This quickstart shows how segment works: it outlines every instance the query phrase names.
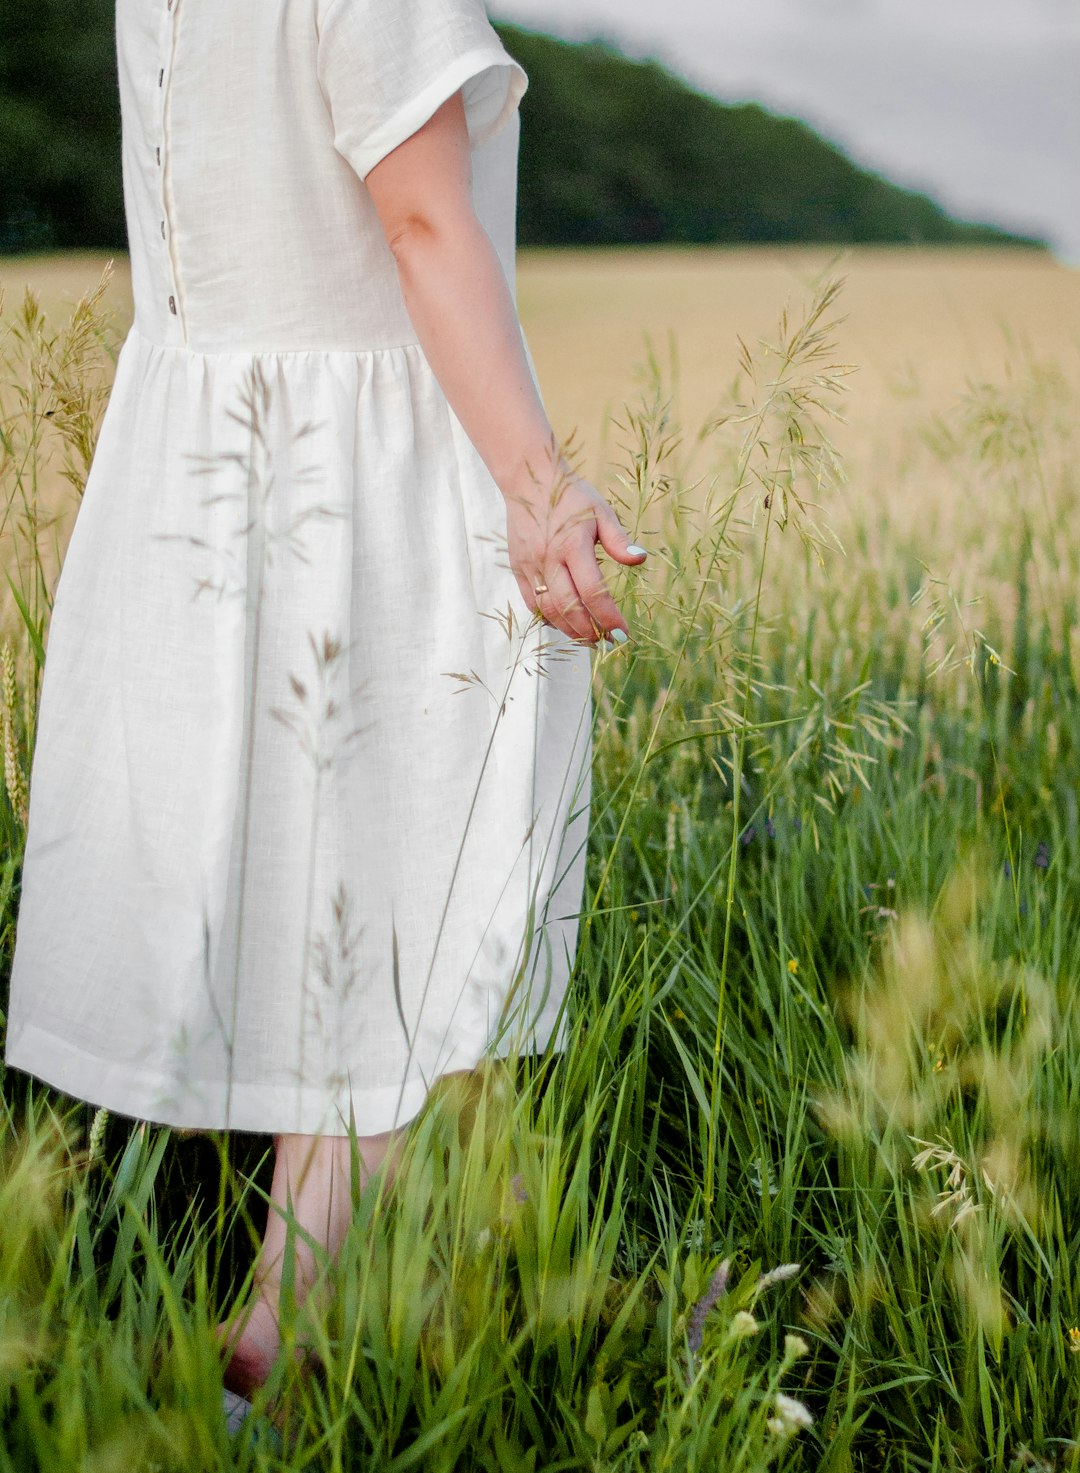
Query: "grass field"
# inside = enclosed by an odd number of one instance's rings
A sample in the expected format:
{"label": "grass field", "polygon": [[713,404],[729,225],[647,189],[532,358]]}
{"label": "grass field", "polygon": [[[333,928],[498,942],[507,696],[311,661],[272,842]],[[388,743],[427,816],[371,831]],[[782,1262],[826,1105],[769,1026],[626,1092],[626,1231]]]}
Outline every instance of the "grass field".
{"label": "grass field", "polygon": [[[826,251],[522,255],[518,285],[522,317],[555,428],[578,431],[586,464],[650,554],[647,571],[612,573],[634,640],[595,662],[594,809],[569,1049],[548,1067],[495,1071],[431,1098],[399,1184],[360,1196],[330,1316],[295,1315],[327,1366],[313,1382],[282,1365],[277,1383],[294,1394],[300,1443],[288,1463],[263,1450],[236,1466],[452,1470],[905,1470],[1080,1470],[1080,762],[1080,472],[1080,277],[1029,253],[853,253],[821,281]],[[0,1470],[222,1467],[218,1369],[208,1328],[243,1283],[268,1181],[266,1141],[179,1136],[75,1107],[10,1073],[0,1137]],[[42,525],[77,504],[78,471],[102,393],[94,334],[79,324],[47,350],[2,344],[4,562],[21,596],[6,607],[3,948],[9,962],[25,823],[25,785],[52,557]],[[53,316],[98,277],[99,261],[0,263],[10,321],[20,280],[33,281]],[[122,329],[127,289],[119,271],[111,294]],[[31,466],[41,507],[27,514]],[[154,1359],[168,1325],[174,1349]]]}

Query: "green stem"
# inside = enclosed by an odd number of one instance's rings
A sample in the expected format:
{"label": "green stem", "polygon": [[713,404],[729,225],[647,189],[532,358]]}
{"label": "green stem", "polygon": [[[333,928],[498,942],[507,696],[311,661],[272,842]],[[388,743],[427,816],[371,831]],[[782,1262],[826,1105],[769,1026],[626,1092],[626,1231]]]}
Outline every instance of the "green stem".
{"label": "green stem", "polygon": [[770,496],[759,562],[747,673],[744,684],[742,708],[736,743],[736,757],[732,776],[733,788],[733,820],[725,898],[725,918],[711,1071],[709,1105],[710,1109],[706,1155],[703,1200],[705,1216],[710,1214],[714,1197],[714,1174],[719,1115],[719,1084],[724,1033],[723,1024],[729,963],[738,848],[741,787],[744,764],[750,700],[753,686],[753,673],[760,619],[760,611],[767,551],[772,521],[772,500]]}

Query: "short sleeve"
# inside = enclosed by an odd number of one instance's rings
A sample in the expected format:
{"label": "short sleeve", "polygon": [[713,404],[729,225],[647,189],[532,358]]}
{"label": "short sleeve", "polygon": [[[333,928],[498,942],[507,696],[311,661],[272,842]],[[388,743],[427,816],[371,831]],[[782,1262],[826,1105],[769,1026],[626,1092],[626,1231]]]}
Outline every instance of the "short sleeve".
{"label": "short sleeve", "polygon": [[510,56],[490,22],[482,0],[318,0],[318,79],[332,117],[335,146],[362,179],[381,159],[423,125],[446,100],[461,88],[471,149],[494,138],[514,112],[529,83],[524,69]]}

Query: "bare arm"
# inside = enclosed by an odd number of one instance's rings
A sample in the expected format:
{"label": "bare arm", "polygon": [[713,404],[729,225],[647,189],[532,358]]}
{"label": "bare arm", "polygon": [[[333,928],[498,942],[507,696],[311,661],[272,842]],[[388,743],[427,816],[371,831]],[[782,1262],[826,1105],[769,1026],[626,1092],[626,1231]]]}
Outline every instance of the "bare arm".
{"label": "bare arm", "polygon": [[[471,160],[460,91],[447,100],[425,124],[372,168],[364,179],[396,259],[404,300],[417,336],[451,407],[506,498],[509,559],[526,605],[567,634],[590,642],[613,628],[628,633],[625,621],[607,590],[594,550],[597,540],[616,561],[636,565],[644,559],[644,551],[631,545],[610,504],[583,478],[572,475],[563,457],[552,457],[554,435],[535,387],[523,348],[513,300],[497,254],[471,203]],[[556,506],[551,506],[553,488],[561,485]],[[547,584],[547,593],[535,594],[536,583]]]}

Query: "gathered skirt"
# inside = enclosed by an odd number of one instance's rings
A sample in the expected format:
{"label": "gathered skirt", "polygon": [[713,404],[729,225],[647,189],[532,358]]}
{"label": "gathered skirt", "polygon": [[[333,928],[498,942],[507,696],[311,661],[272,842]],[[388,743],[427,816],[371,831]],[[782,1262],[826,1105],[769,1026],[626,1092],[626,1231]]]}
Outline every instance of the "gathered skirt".
{"label": "gathered skirt", "polygon": [[449,406],[418,344],[356,352],[204,353],[148,341],[133,329],[124,342],[95,457],[56,590],[38,715],[5,1060],[80,1098],[130,1116],[184,1127],[315,1133],[381,1133],[413,1117],[439,1074],[476,1065],[486,1054],[566,1046],[565,1000],[582,902],[590,793],[591,651],[532,618],[507,563],[503,497]]}

